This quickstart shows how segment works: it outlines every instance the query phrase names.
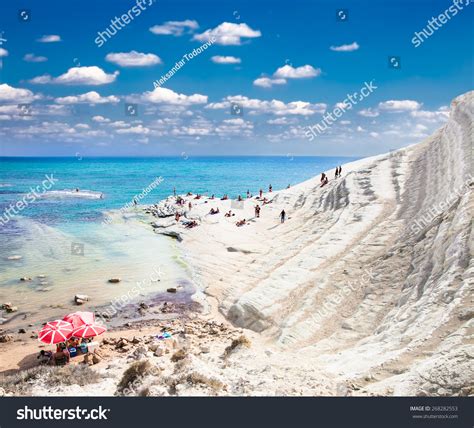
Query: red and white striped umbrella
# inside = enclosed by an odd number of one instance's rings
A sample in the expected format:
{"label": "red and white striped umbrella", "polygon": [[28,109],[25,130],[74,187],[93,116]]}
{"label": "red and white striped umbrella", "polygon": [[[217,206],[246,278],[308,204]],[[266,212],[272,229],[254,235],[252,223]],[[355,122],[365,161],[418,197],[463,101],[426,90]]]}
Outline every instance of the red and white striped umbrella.
{"label": "red and white striped umbrella", "polygon": [[70,338],[74,329],[73,325],[69,322],[62,320],[54,320],[56,321],[49,322],[45,325],[43,327],[39,333],[38,340],[43,342],[47,344],[56,344],[62,342],[64,342]]}
{"label": "red and white striped umbrella", "polygon": [[90,323],[92,324],[85,324],[75,329],[74,328],[73,335],[74,337],[87,338],[97,336],[104,333],[107,330],[106,327],[95,323]]}
{"label": "red and white striped umbrella", "polygon": [[92,312],[78,311],[67,315],[63,318],[63,320],[71,323],[75,329],[85,324],[93,324],[95,321],[95,316]]}

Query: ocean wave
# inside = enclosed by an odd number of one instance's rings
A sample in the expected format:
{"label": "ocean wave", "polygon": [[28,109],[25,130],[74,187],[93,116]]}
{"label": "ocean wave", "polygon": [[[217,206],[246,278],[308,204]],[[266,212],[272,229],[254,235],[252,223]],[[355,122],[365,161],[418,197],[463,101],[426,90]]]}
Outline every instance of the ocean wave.
{"label": "ocean wave", "polygon": [[8,183],[0,183],[0,188],[8,187],[12,187],[12,185]]}
{"label": "ocean wave", "polygon": [[103,199],[105,195],[101,192],[97,192],[88,190],[69,190],[55,190],[49,191],[40,196],[43,198],[74,198],[95,199]]}

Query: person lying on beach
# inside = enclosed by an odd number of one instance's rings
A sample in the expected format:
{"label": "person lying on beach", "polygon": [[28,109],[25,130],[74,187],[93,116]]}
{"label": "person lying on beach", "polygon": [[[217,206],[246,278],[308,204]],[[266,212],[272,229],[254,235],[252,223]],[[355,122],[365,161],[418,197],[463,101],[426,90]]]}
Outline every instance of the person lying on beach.
{"label": "person lying on beach", "polygon": [[325,186],[328,182],[328,179],[326,175],[323,181],[322,180],[320,187],[321,187]]}
{"label": "person lying on beach", "polygon": [[272,200],[269,200],[265,197],[263,200],[263,205],[264,205],[272,203]]}
{"label": "person lying on beach", "polygon": [[222,200],[227,200],[228,199],[228,195],[226,194],[225,193],[221,199]]}
{"label": "person lying on beach", "polygon": [[210,198],[212,200],[214,200],[215,196],[213,193]]}
{"label": "person lying on beach", "polygon": [[236,226],[239,227],[240,227],[246,224],[246,219],[242,219],[242,220],[236,222]]}
{"label": "person lying on beach", "polygon": [[192,228],[198,226],[198,225],[197,221],[194,220],[186,223],[185,222],[185,227],[188,228]]}
{"label": "person lying on beach", "polygon": [[211,215],[218,214],[220,212],[218,207],[217,209],[211,208],[210,213]]}
{"label": "person lying on beach", "polygon": [[324,173],[322,173],[320,181],[321,181],[322,184],[325,179],[326,177],[326,174]]}
{"label": "person lying on beach", "polygon": [[179,222],[180,218],[180,213],[176,212],[175,215],[175,221],[178,222]]}
{"label": "person lying on beach", "polygon": [[240,194],[238,197],[238,201],[242,201],[243,200]]}
{"label": "person lying on beach", "polygon": [[198,194],[193,198],[196,199],[201,199],[201,195],[199,194]]}
{"label": "person lying on beach", "polygon": [[189,192],[185,195],[188,196],[192,196],[192,192]]}
{"label": "person lying on beach", "polygon": [[235,216],[235,213],[232,213],[232,212],[230,209],[229,212],[228,211],[225,215],[225,217],[228,217]]}
{"label": "person lying on beach", "polygon": [[49,351],[47,351],[41,350],[38,356],[37,355],[37,359],[39,359],[39,363],[43,365],[44,365],[48,364],[51,360],[53,356],[53,353]]}

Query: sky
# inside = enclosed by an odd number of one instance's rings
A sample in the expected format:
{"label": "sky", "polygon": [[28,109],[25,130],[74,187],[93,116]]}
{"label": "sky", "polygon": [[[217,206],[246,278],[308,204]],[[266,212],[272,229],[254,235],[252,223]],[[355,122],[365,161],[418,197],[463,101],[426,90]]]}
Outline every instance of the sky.
{"label": "sky", "polygon": [[71,0],[67,2],[52,0],[0,3],[0,156],[123,156],[319,155],[364,156],[382,153],[421,141],[446,122],[452,98],[473,89],[473,8],[469,0],[400,0],[396,1],[332,0],[255,1],[205,0],[201,1],[167,0]]}

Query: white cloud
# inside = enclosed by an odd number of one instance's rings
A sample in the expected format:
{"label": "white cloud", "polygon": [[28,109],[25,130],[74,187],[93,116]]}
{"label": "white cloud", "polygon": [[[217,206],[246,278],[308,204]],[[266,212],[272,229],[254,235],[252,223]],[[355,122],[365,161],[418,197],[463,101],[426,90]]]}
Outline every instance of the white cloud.
{"label": "white cloud", "polygon": [[275,79],[270,78],[266,77],[256,79],[253,83],[256,87],[257,86],[268,88],[272,87],[274,85],[279,85],[286,84],[286,79],[279,78]]}
{"label": "white cloud", "polygon": [[221,56],[217,55],[219,56],[212,56],[211,59],[214,63],[223,64],[239,64],[241,63],[241,59],[233,56]]}
{"label": "white cloud", "polygon": [[290,65],[285,65],[285,66],[278,68],[274,74],[275,77],[280,78],[292,79],[305,78],[316,77],[321,74],[321,69],[317,68],[317,70],[310,65],[306,65],[294,68]]}
{"label": "white cloud", "polygon": [[157,103],[186,106],[186,105],[201,104],[207,103],[208,97],[204,95],[199,94],[187,95],[177,93],[167,88],[159,87],[150,92],[145,92],[142,96],[143,101],[148,102]]}
{"label": "white cloud", "polygon": [[357,42],[354,42],[350,44],[345,44],[338,46],[332,46],[329,48],[333,51],[340,52],[349,52],[353,51],[358,50],[360,46],[359,46]]}
{"label": "white cloud", "polygon": [[415,110],[410,112],[410,115],[415,118],[420,119],[427,120],[425,121],[432,122],[443,121],[449,118],[449,108],[446,106],[444,106],[435,111]]}
{"label": "white cloud", "polygon": [[44,35],[36,41],[43,43],[50,43],[59,42],[61,41],[61,37],[58,35]]}
{"label": "white cloud", "polygon": [[364,117],[375,117],[379,116],[379,112],[377,110],[369,108],[358,111],[358,114]]}
{"label": "white cloud", "polygon": [[99,115],[92,117],[92,121],[99,123],[106,123],[110,122],[110,119],[104,117]]}
{"label": "white cloud", "polygon": [[350,125],[351,123],[351,121],[347,120],[344,120],[340,121],[340,124],[343,125]]}
{"label": "white cloud", "polygon": [[80,95],[74,96],[59,97],[55,99],[55,102],[59,104],[79,104],[83,103],[92,104],[96,104],[115,103],[119,102],[119,98],[113,95],[105,97],[100,96],[100,94],[94,91],[91,91]]}
{"label": "white cloud", "polygon": [[119,74],[118,70],[112,74],[107,74],[100,67],[94,66],[90,66],[88,67],[75,67],[71,68],[65,73],[55,78],[48,75],[39,76],[32,79],[28,82],[36,84],[48,84],[46,83],[69,85],[89,85],[94,86],[106,84],[114,82]]}
{"label": "white cloud", "polygon": [[355,129],[359,132],[365,132],[365,129],[360,126],[359,126]]}
{"label": "white cloud", "polygon": [[110,126],[116,128],[125,128],[129,126],[129,123],[122,121],[117,121],[110,123],[109,127]]}
{"label": "white cloud", "polygon": [[216,44],[225,45],[242,45],[242,38],[256,38],[261,37],[261,32],[258,30],[254,30],[244,23],[236,24],[234,23],[224,22],[213,29],[209,29],[201,34],[196,34],[193,38],[193,40],[197,40],[202,42],[206,42],[213,38],[214,38]]}
{"label": "white cloud", "polygon": [[128,128],[118,129],[115,133],[122,134],[134,134],[145,135],[150,133],[150,129],[147,128],[140,124],[136,126]]}
{"label": "white cloud", "polygon": [[75,125],[75,128],[82,129],[90,129],[90,126],[87,124],[80,123]]}
{"label": "white cloud", "polygon": [[43,97],[40,95],[36,95],[31,91],[27,89],[19,88],[15,88],[7,84],[0,84],[0,102],[24,103],[28,103],[34,100],[40,99]]}
{"label": "white cloud", "polygon": [[288,125],[296,123],[294,118],[289,119],[285,117],[280,117],[276,119],[271,119],[267,121],[268,124],[275,125]]}
{"label": "white cloud", "polygon": [[0,48],[0,58],[3,57],[9,56],[8,55],[8,51],[6,49],[2,48]]}
{"label": "white cloud", "polygon": [[412,100],[390,100],[383,102],[379,103],[379,108],[383,110],[399,112],[403,111],[407,111],[420,110],[421,104],[416,101]]}
{"label": "white cloud", "polygon": [[42,62],[46,62],[48,59],[46,57],[42,56],[37,56],[31,53],[27,53],[23,58],[24,61],[29,62],[37,63]]}
{"label": "white cloud", "polygon": [[185,20],[183,21],[168,21],[161,25],[156,25],[150,28],[149,31],[156,35],[166,35],[181,36],[184,32],[187,29],[191,31],[199,28],[197,21],[193,20]]}
{"label": "white cloud", "polygon": [[132,50],[131,52],[125,53],[108,53],[105,59],[109,62],[114,63],[122,67],[143,67],[150,66],[162,63],[161,59],[157,55],[150,53],[146,54],[142,53]]}
{"label": "white cloud", "polygon": [[308,102],[296,101],[287,103],[277,100],[266,101],[257,99],[250,99],[247,97],[240,95],[235,96],[227,96],[222,102],[216,103],[211,103],[206,106],[207,109],[230,109],[231,103],[239,103],[244,109],[264,113],[272,113],[276,115],[300,115],[305,116],[312,115],[316,113],[323,113],[326,109],[327,105],[323,103],[316,104],[312,104]]}
{"label": "white cloud", "polygon": [[379,137],[379,133],[375,132],[370,132],[369,135],[374,138],[378,138]]}

